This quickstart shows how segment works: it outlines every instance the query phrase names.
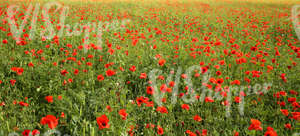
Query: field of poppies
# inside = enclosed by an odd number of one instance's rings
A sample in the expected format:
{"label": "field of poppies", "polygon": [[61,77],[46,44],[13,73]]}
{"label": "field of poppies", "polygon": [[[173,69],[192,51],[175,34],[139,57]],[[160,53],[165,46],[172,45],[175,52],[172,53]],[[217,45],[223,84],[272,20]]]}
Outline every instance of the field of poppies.
{"label": "field of poppies", "polygon": [[32,135],[91,136],[138,135],[151,136],[156,135],[177,136],[296,136],[300,135],[300,41],[300,2],[296,0],[169,0],[70,0],[59,0],[55,1],[45,0],[0,0],[0,135],[14,135],[27,136]]}

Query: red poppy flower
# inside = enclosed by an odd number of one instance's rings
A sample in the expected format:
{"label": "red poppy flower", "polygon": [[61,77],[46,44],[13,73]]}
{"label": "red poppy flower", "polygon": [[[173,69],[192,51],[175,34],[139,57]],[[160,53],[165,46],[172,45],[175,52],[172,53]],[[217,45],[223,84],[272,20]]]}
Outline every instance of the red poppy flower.
{"label": "red poppy flower", "polygon": [[74,73],[76,76],[79,72],[79,70],[77,69],[76,70],[75,68]]}
{"label": "red poppy flower", "polygon": [[53,103],[53,96],[46,96],[45,99],[46,101],[47,99],[48,103]]}
{"label": "red poppy flower", "polygon": [[91,62],[87,62],[86,65],[88,66],[92,66],[92,63]]}
{"label": "red poppy flower", "polygon": [[39,135],[41,133],[36,129],[35,128],[32,132],[32,135],[34,136],[35,135]]}
{"label": "red poppy flower", "polygon": [[23,70],[25,69],[17,67],[13,67],[10,69],[18,74],[16,75],[23,75],[21,74],[25,71]]}
{"label": "red poppy flower", "polygon": [[157,133],[159,135],[163,135],[164,133],[163,128],[162,128],[159,126],[157,126],[157,130],[158,128]]}
{"label": "red poppy flower", "polygon": [[104,76],[100,74],[100,75],[97,76],[97,80],[100,81],[104,80]]}
{"label": "red poppy flower", "polygon": [[123,71],[125,70],[121,67],[118,68],[122,71]]}
{"label": "red poppy flower", "polygon": [[154,126],[156,125],[149,123],[151,124],[147,124],[146,127],[147,128],[151,128],[151,129],[156,127]]}
{"label": "red poppy flower", "polygon": [[189,130],[186,130],[186,133],[190,135],[188,136],[198,136],[196,134]]}
{"label": "red poppy flower", "polygon": [[10,83],[13,87],[15,85],[16,81],[17,80],[12,79],[11,81],[10,79]]}
{"label": "red poppy flower", "polygon": [[107,77],[108,76],[112,76],[116,74],[116,72],[112,70],[108,69],[106,72]]}
{"label": "red poppy flower", "polygon": [[289,93],[294,95],[298,95],[298,92],[294,90],[290,90]]}
{"label": "red poppy flower", "polygon": [[218,78],[216,82],[218,83],[216,84],[221,84],[225,81],[221,78],[219,80]]}
{"label": "red poppy flower", "polygon": [[287,79],[285,76],[285,73],[282,73],[280,76],[284,82],[287,82],[286,78]]}
{"label": "red poppy flower", "polygon": [[296,120],[300,121],[300,112],[292,112],[292,117],[290,117]]}
{"label": "red poppy flower", "polygon": [[59,73],[62,73],[60,74],[64,76],[69,72],[67,70],[63,70]]}
{"label": "red poppy flower", "polygon": [[281,56],[278,50],[278,47],[274,47],[274,48],[276,52],[275,51],[275,56]]}
{"label": "red poppy flower", "polygon": [[152,101],[148,102],[146,102],[146,107],[153,107],[154,106],[154,102]]}
{"label": "red poppy flower", "polygon": [[160,91],[165,92],[166,92],[167,88],[168,88],[166,84],[162,84],[160,87]]}
{"label": "red poppy flower", "polygon": [[168,111],[167,108],[163,107],[164,106],[159,106],[159,108],[158,106],[156,110],[161,113],[166,113],[167,115]]}
{"label": "red poppy flower", "polygon": [[195,115],[194,118],[194,120],[198,122],[202,121],[202,119],[199,115]]}
{"label": "red poppy flower", "polygon": [[153,95],[154,91],[154,88],[150,86],[148,86],[146,92],[148,93],[146,94]]}
{"label": "red poppy flower", "polygon": [[208,68],[206,67],[201,67],[201,73],[203,74],[207,72],[208,70]]}
{"label": "red poppy flower", "polygon": [[170,87],[174,87],[175,83],[174,81],[170,81],[169,84]]}
{"label": "red poppy flower", "polygon": [[219,70],[218,72],[217,70],[216,75],[220,76],[222,74]]}
{"label": "red poppy flower", "polygon": [[295,102],[296,100],[296,98],[292,97],[290,98],[288,98],[288,102],[291,103]]}
{"label": "red poppy flower", "polygon": [[98,125],[100,130],[105,129],[103,128],[108,128],[111,126],[107,123],[109,123],[109,120],[105,114],[101,116],[96,119]]}
{"label": "red poppy flower", "polygon": [[205,102],[215,102],[213,101],[215,100],[210,97],[205,97]]}
{"label": "red poppy flower", "polygon": [[65,116],[64,112],[61,112],[61,116],[59,117],[64,118]]}
{"label": "red poppy flower", "polygon": [[62,100],[62,96],[60,94],[58,97],[58,100]]}
{"label": "red poppy flower", "polygon": [[238,103],[242,102],[241,101],[241,98],[237,96],[235,98],[235,102]]}
{"label": "red poppy flower", "polygon": [[0,105],[0,106],[4,106],[5,104],[5,102],[1,102]]}
{"label": "red poppy flower", "polygon": [[2,42],[3,44],[7,44],[8,42],[7,38],[6,40],[5,38]]}
{"label": "red poppy flower", "polygon": [[183,104],[182,103],[181,108],[185,110],[189,110],[189,108],[190,108],[188,104]]}
{"label": "red poppy flower", "polygon": [[25,106],[25,107],[29,106],[29,104],[22,101],[20,102],[19,103],[20,106]]}
{"label": "red poppy flower", "polygon": [[274,129],[271,127],[267,127],[267,131],[265,132],[264,136],[277,136],[276,130],[275,132]]}
{"label": "red poppy flower", "polygon": [[200,136],[207,136],[207,129],[203,129],[202,131],[202,135]]}
{"label": "red poppy flower", "polygon": [[44,125],[47,124],[50,129],[52,129],[56,128],[57,124],[58,126],[58,121],[59,119],[52,115],[47,115],[47,116],[42,118],[40,122],[43,126]]}
{"label": "red poppy flower", "polygon": [[145,73],[141,73],[139,78],[142,79],[146,79],[147,78],[147,74]]}
{"label": "red poppy flower", "polygon": [[281,106],[285,106],[287,104],[283,101],[278,104]]}
{"label": "red poppy flower", "polygon": [[134,130],[133,132],[134,127],[135,126],[131,125],[129,130],[126,132],[131,136],[135,135],[134,134]]}
{"label": "red poppy flower", "polygon": [[248,129],[249,130],[262,130],[262,128],[261,125],[260,127],[261,123],[260,121],[255,119],[251,119],[251,124]]}
{"label": "red poppy flower", "polygon": [[158,62],[160,66],[163,66],[165,64],[166,60],[164,59],[160,59]]}
{"label": "red poppy flower", "polygon": [[292,129],[291,124],[287,123],[286,125],[285,123],[285,128],[290,129]]}
{"label": "red poppy flower", "polygon": [[121,109],[119,112],[119,115],[123,118],[121,119],[126,120],[126,118],[128,114],[127,114],[125,109]]}
{"label": "red poppy flower", "polygon": [[129,70],[133,72],[136,71],[136,65],[135,67],[134,65],[130,67]]}
{"label": "red poppy flower", "polygon": [[283,115],[288,116],[289,113],[287,109],[280,109],[280,111],[281,111]]}
{"label": "red poppy flower", "polygon": [[159,74],[158,79],[163,80],[165,79],[164,76],[160,75]]}
{"label": "red poppy flower", "polygon": [[[24,130],[22,133],[23,136],[29,136],[33,136],[38,135],[41,133],[36,129],[32,131],[32,132],[30,130],[26,129],[28,130]],[[30,135],[30,131],[31,133],[31,135]]]}
{"label": "red poppy flower", "polygon": [[28,67],[34,67],[34,65],[31,61],[29,64],[28,62]]}
{"label": "red poppy flower", "polygon": [[145,102],[144,99],[144,97],[138,97],[136,100],[136,101],[139,107],[140,105],[141,107],[141,104]]}
{"label": "red poppy flower", "polygon": [[231,86],[232,85],[236,84],[234,85],[240,85],[240,81],[239,80],[235,80],[231,82]]}
{"label": "red poppy flower", "polygon": [[26,129],[26,131],[25,129],[22,133],[23,136],[29,136],[29,135],[31,131],[31,130]]}
{"label": "red poppy flower", "polygon": [[234,135],[235,136],[239,136],[239,132],[235,132]]}

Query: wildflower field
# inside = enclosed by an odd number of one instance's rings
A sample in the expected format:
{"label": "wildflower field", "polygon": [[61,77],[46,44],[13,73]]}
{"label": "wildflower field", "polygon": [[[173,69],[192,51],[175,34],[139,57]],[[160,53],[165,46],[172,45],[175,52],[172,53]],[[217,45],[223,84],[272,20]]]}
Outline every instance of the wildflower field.
{"label": "wildflower field", "polygon": [[0,0],[0,136],[60,135],[65,136],[127,136],[153,136],[158,135],[177,136],[300,136],[300,130],[300,29],[300,2],[295,0],[152,0],[45,0]]}

